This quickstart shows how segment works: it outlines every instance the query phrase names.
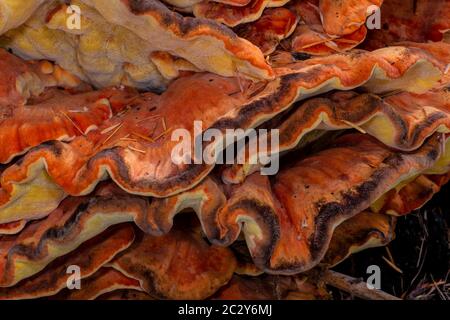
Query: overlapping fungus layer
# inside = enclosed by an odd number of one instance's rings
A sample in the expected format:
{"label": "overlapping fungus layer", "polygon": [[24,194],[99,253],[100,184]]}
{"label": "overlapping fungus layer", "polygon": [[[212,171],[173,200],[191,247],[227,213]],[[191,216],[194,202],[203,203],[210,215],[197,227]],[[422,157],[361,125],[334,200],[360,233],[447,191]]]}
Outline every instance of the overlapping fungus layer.
{"label": "overlapping fungus layer", "polygon": [[[425,205],[450,179],[450,85],[449,1],[347,0],[122,0],[20,1],[0,1],[0,299],[115,300],[194,299],[332,299],[321,276],[355,252],[387,244],[395,238],[396,220]],[[251,149],[250,133],[261,139],[265,132],[277,130],[279,141],[271,137],[264,148]],[[245,152],[225,166],[220,160],[220,154],[241,145]],[[201,139],[203,150],[214,150],[208,162],[198,162],[196,144]],[[181,129],[191,143],[179,153]],[[224,139],[228,131],[242,131],[239,141]],[[277,162],[280,170],[267,177],[264,168]],[[72,282],[74,272],[82,285]]]}

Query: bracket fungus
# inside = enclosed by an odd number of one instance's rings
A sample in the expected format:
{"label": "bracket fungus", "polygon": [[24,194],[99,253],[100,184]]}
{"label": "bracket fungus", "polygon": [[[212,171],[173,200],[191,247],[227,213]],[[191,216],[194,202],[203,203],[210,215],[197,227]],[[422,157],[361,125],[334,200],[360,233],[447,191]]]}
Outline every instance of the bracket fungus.
{"label": "bracket fungus", "polygon": [[[450,180],[450,55],[449,32],[450,2],[446,0],[83,0],[1,0],[0,5],[0,300],[44,299],[61,300],[224,300],[327,299],[342,298],[341,290],[364,299],[400,299],[394,283],[392,291],[368,290],[355,271],[363,249],[375,254],[367,261],[379,259],[402,276],[401,298],[410,298],[417,280],[431,276],[433,290],[444,296],[448,283],[434,278],[435,270],[426,270],[427,250],[449,235],[446,220],[431,209]],[[405,222],[418,217],[424,230],[410,288],[403,291],[403,256],[393,258],[391,251],[406,236],[420,238]],[[388,259],[370,248],[387,246]],[[267,169],[276,162],[276,169],[268,173]]]}
{"label": "bracket fungus", "polygon": [[[50,1],[37,9],[25,23],[5,33],[2,40],[3,46],[11,49],[22,57],[34,59],[46,59],[54,61],[67,70],[98,87],[122,84],[141,88],[164,89],[170,79],[164,78],[165,73],[160,68],[158,61],[152,62],[151,53],[163,51],[184,62],[165,61],[178,71],[209,71],[225,76],[241,75],[253,79],[269,79],[274,75],[272,70],[257,47],[237,36],[229,29],[211,21],[182,16],[170,10],[163,4],[156,0],[132,1],[77,0],[70,3],[80,8],[81,15],[79,28],[69,28],[67,24],[67,6],[57,1]],[[206,48],[205,55],[197,54]],[[32,0],[37,3],[42,1]]]}
{"label": "bracket fungus", "polygon": [[[217,129],[221,132],[227,129],[252,129],[291,107],[294,102],[335,89],[348,90],[361,87],[376,93],[402,89],[416,94],[435,87],[441,78],[443,65],[430,54],[418,48],[394,47],[371,52],[362,52],[312,59],[277,69],[278,78],[261,86],[252,83],[205,73],[183,77],[177,80],[161,95],[149,93],[138,96],[129,104],[130,108],[106,121],[96,130],[67,142],[63,141],[52,141],[35,147],[17,162],[8,167],[1,175],[0,206],[0,223],[34,219],[41,217],[53,210],[65,195],[81,196],[89,194],[98,183],[109,176],[122,188],[130,193],[160,197],[166,197],[191,188],[202,181],[214,167],[214,163],[195,164],[195,159],[188,164],[175,164],[172,158],[172,152],[179,143],[171,137],[175,129],[186,129],[193,142],[203,131],[196,133],[194,121],[202,121],[204,129]],[[228,146],[220,138],[208,143],[211,149],[224,149]],[[181,117],[177,111],[181,105],[191,111]],[[426,76],[417,81],[416,74],[422,74],[426,69]]]}

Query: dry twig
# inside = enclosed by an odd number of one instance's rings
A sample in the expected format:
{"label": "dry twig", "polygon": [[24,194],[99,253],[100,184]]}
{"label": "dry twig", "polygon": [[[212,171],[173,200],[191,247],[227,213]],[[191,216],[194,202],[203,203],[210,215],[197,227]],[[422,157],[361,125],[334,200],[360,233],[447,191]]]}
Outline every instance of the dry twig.
{"label": "dry twig", "polygon": [[323,272],[321,279],[327,284],[341,290],[352,294],[353,295],[362,299],[371,300],[402,300],[399,298],[394,296],[377,289],[368,289],[366,282],[360,280],[337,272],[331,270],[327,270]]}

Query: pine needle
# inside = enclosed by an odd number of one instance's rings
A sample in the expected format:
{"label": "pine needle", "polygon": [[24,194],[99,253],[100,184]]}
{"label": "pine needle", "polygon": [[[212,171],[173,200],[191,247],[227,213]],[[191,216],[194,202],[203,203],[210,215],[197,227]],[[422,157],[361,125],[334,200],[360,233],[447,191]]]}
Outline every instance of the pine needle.
{"label": "pine needle", "polygon": [[127,148],[133,151],[138,152],[144,154],[146,154],[146,151],[135,148],[131,146],[127,146]]}
{"label": "pine needle", "polygon": [[391,253],[391,252],[388,246],[385,247],[385,248],[388,255],[390,261],[395,264],[395,261],[392,254]]}
{"label": "pine needle", "polygon": [[422,239],[421,244],[418,257],[416,264],[416,268],[418,268],[420,265],[421,260],[422,256],[423,249],[425,241],[425,239],[423,236]]}
{"label": "pine needle", "polygon": [[433,281],[433,286],[435,287],[438,292],[438,293],[442,300],[447,300],[446,296],[443,293],[440,289],[439,286],[434,279],[432,275],[430,275],[431,277],[432,283]]}
{"label": "pine needle", "polygon": [[168,130],[167,128],[167,130],[163,132],[155,138],[154,137],[154,141],[157,141],[167,134],[171,129],[170,127]]}
{"label": "pine needle", "polygon": [[81,135],[85,136],[85,134],[77,124],[64,112],[62,111],[59,112],[66,117],[71,123],[80,133]]}
{"label": "pine needle", "polygon": [[103,141],[101,145],[103,146],[104,145],[110,140],[111,140],[112,137],[122,128],[123,124],[122,122],[112,133],[112,134],[107,137],[106,140]]}
{"label": "pine needle", "polygon": [[101,132],[102,136],[104,134],[106,134],[110,132],[117,128],[119,125],[120,127],[120,123],[117,124],[112,126],[111,126],[107,128],[102,131]]}
{"label": "pine needle", "polygon": [[144,140],[152,143],[156,141],[150,137],[134,132],[132,132],[132,136],[133,135],[140,138]]}
{"label": "pine needle", "polygon": [[302,47],[301,49],[306,49],[320,44],[324,44],[328,42],[334,41],[336,39],[332,38],[329,38],[325,39],[311,43]]}
{"label": "pine needle", "polygon": [[121,141],[134,142],[138,142],[138,140],[131,138],[124,137],[119,139]]}
{"label": "pine needle", "polygon": [[367,133],[364,129],[359,126],[355,124],[345,120],[341,120],[341,122],[342,122],[357,130],[362,133],[365,134]]}
{"label": "pine needle", "polygon": [[403,274],[403,271],[392,262],[388,259],[386,257],[382,256],[382,258],[390,267],[396,271],[401,274]]}
{"label": "pine needle", "polygon": [[131,109],[128,105],[126,108],[117,114],[117,116],[121,116],[125,114],[131,110]]}

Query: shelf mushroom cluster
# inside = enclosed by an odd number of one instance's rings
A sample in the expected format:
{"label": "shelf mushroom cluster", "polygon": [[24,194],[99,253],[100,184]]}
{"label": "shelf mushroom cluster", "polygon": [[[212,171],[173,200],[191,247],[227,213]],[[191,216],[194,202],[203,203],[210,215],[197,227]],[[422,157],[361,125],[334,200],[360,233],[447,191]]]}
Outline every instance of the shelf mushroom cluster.
{"label": "shelf mushroom cluster", "polygon": [[[113,0],[31,1],[0,0],[0,299],[326,299],[330,297],[316,270],[328,270],[358,251],[387,244],[395,237],[395,219],[423,206],[450,178],[450,42],[450,1],[346,0]],[[262,174],[261,150],[247,149],[242,162],[224,165],[216,158],[207,163],[197,163],[192,152],[188,163],[176,163],[172,155],[177,143],[172,136],[177,129],[184,129],[195,141],[207,131],[266,129],[279,131],[279,148],[264,150],[274,157],[279,157],[280,171],[270,177]],[[234,145],[226,139],[211,139],[202,145],[222,152]],[[81,289],[68,288],[69,266],[78,266]],[[381,29],[368,28],[366,20],[377,13]],[[79,28],[69,28],[68,19],[79,19]],[[202,121],[202,133],[197,131],[194,122]],[[428,12],[440,13],[431,19]]]}

